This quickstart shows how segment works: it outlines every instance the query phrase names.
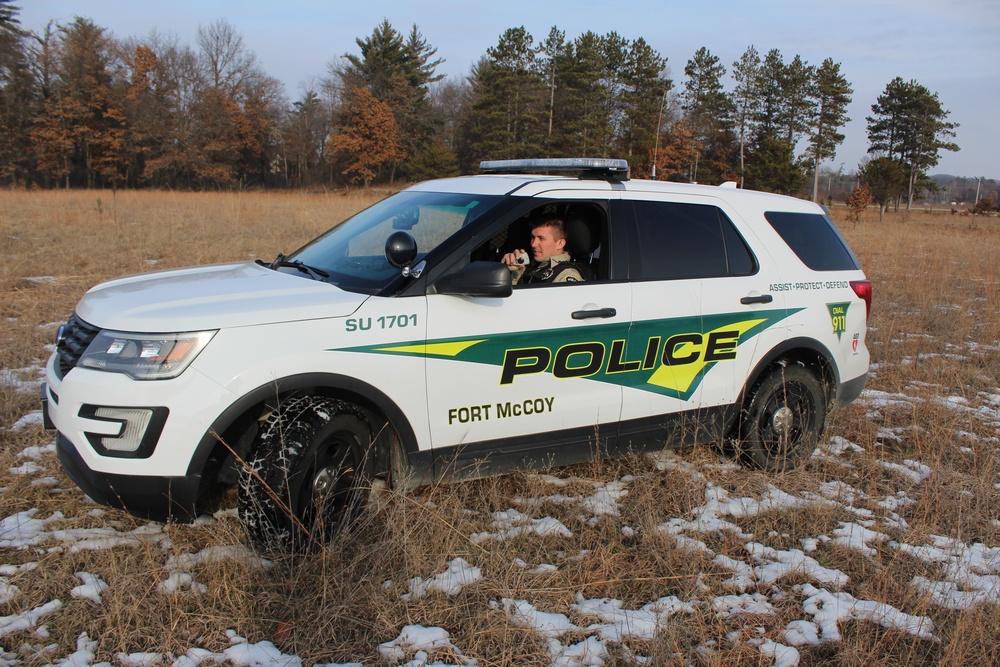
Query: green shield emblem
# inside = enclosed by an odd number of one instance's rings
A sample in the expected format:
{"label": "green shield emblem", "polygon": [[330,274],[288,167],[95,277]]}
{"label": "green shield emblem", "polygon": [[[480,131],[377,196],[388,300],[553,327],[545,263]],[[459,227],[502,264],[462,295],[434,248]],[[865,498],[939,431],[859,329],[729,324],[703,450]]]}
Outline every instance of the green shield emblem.
{"label": "green shield emblem", "polygon": [[843,302],[841,303],[835,303],[827,304],[833,327],[833,333],[837,334],[839,341],[842,335],[846,330],[846,323],[847,311],[851,302]]}

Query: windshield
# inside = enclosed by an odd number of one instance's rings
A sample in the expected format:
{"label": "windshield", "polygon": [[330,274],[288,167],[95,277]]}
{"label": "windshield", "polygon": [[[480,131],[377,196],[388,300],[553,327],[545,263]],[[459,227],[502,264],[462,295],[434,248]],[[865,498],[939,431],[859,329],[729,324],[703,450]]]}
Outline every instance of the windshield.
{"label": "windshield", "polygon": [[286,259],[300,262],[330,274],[324,280],[347,290],[373,294],[387,286],[401,272],[387,261],[384,252],[386,239],[396,231],[407,231],[417,242],[416,264],[456,232],[491,208],[500,200],[501,196],[422,192],[402,192],[386,199],[359,213],[298,250]]}

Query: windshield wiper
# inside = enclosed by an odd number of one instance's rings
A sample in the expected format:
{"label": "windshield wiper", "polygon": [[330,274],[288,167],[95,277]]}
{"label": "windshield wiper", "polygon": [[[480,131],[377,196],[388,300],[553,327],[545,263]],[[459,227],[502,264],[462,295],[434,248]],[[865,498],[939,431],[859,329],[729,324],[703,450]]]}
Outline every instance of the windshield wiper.
{"label": "windshield wiper", "polygon": [[265,265],[274,270],[283,267],[294,268],[309,275],[316,280],[329,277],[329,273],[321,269],[307,265],[298,260],[290,261],[286,260],[285,255],[279,253],[275,259],[266,265],[262,260],[257,260],[259,264]]}

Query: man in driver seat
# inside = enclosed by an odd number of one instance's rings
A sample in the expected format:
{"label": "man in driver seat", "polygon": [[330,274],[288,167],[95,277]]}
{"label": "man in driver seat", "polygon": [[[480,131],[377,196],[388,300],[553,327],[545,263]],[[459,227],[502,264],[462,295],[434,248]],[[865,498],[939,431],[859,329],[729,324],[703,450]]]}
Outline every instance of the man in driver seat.
{"label": "man in driver seat", "polygon": [[532,225],[530,256],[525,249],[518,249],[504,255],[501,261],[505,263],[511,271],[513,284],[574,282],[581,282],[585,280],[581,270],[574,264],[570,255],[566,250],[566,226],[563,220],[558,218],[541,219]]}

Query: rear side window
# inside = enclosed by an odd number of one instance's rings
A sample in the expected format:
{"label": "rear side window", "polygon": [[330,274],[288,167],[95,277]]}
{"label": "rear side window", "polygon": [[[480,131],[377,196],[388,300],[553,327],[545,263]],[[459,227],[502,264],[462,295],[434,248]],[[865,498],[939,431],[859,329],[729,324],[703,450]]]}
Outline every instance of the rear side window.
{"label": "rear side window", "polygon": [[636,201],[634,206],[638,228],[639,252],[643,280],[663,280],[752,275],[757,269],[755,259],[727,216],[716,206],[667,202]]}
{"label": "rear side window", "polygon": [[772,211],[765,213],[765,217],[772,227],[807,267],[816,271],[858,270],[860,266],[857,260],[836,228],[827,216],[820,214]]}

